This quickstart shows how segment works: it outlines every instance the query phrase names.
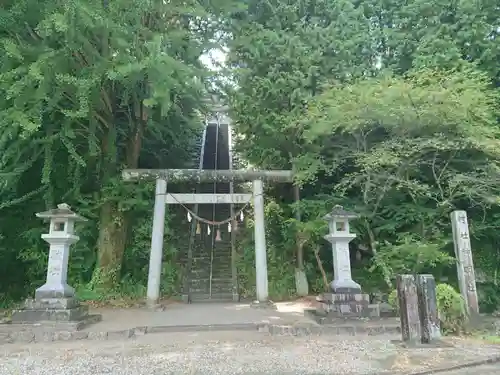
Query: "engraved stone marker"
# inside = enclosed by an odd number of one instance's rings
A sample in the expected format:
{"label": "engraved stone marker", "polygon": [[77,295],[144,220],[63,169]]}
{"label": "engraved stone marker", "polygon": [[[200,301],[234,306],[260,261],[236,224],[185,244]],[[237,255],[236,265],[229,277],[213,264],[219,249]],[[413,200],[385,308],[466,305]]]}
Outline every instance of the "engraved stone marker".
{"label": "engraved stone marker", "polygon": [[464,299],[466,308],[468,314],[479,314],[479,307],[476,286],[476,281],[473,262],[467,217],[466,211],[453,211],[451,214],[454,248],[457,261],[457,271],[460,288],[460,291]]}
{"label": "engraved stone marker", "polygon": [[421,336],[422,334],[421,342],[425,344],[431,343],[441,338],[440,323],[438,316],[437,300],[436,293],[436,284],[433,275],[417,275],[417,284],[418,300],[421,325]]}
{"label": "engraved stone marker", "polygon": [[414,344],[417,344],[421,342],[421,325],[419,313],[417,286],[415,276],[411,275],[397,275],[397,290],[401,323],[402,335],[403,342]]}

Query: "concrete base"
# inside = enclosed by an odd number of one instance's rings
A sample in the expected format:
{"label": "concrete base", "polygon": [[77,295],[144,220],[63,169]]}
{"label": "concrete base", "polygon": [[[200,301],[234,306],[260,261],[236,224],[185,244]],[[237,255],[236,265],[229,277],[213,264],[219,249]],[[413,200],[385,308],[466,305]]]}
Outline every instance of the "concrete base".
{"label": "concrete base", "polygon": [[89,315],[87,306],[82,306],[76,298],[42,298],[40,299],[30,299],[26,300],[24,309],[14,310],[11,319],[11,324],[19,324],[28,325],[32,324],[41,325],[47,325],[53,327],[60,325],[77,330],[96,322],[101,321],[100,315]]}
{"label": "concrete base", "polygon": [[328,317],[335,318],[376,318],[380,317],[380,309],[378,304],[369,304],[369,294],[353,293],[324,293],[319,298],[321,305],[318,309],[318,314]]}

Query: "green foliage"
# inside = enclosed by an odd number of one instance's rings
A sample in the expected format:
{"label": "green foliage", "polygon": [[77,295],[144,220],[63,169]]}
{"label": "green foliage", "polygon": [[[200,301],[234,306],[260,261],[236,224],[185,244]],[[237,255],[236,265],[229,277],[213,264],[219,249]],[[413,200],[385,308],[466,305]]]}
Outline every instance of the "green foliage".
{"label": "green foliage", "polygon": [[397,291],[395,288],[394,290],[392,290],[388,296],[388,302],[391,307],[395,310],[396,314],[400,315],[399,314],[399,303]]}
{"label": "green foliage", "polygon": [[[80,240],[72,249],[68,281],[86,294],[85,290],[102,296],[128,293],[143,294],[147,267],[153,188],[149,185],[123,184],[120,171],[124,168],[181,168],[191,161],[201,136],[202,124],[199,112],[206,109],[202,99],[206,96],[211,74],[198,59],[208,49],[216,46],[214,35],[220,31],[222,16],[240,6],[230,0],[207,3],[192,1],[177,3],[138,0],[105,2],[89,0],[78,0],[63,4],[54,0],[44,1],[5,1],[0,10],[0,124],[0,227],[5,235],[0,240],[1,264],[18,272],[5,272],[0,289],[4,299],[20,299],[44,283],[48,246],[39,238],[47,226],[33,215],[64,201],[90,221],[77,228]],[[174,247],[166,247],[164,292],[170,294],[178,290],[181,270],[175,266],[177,253]]]}
{"label": "green foliage", "polygon": [[[319,217],[337,203],[361,214],[351,225],[357,236],[350,249],[362,257],[353,263],[353,275],[371,290],[392,289],[394,275],[401,272],[430,272],[454,280],[457,272],[451,261],[452,252],[449,213],[455,209],[467,209],[473,242],[474,261],[489,281],[497,281],[500,262],[497,234],[499,190],[498,95],[499,71],[497,62],[499,58],[497,21],[500,10],[491,3],[479,7],[466,3],[379,1],[338,2],[299,0],[290,2],[270,0],[263,2],[249,1],[248,11],[235,14],[230,25],[230,69],[237,88],[228,90],[228,97],[239,135],[238,149],[258,168],[294,168],[302,188],[301,223],[290,220],[288,238],[300,238],[311,246],[305,252],[310,254],[315,245],[323,246],[324,224]],[[291,195],[281,189],[275,192],[285,207],[293,202]],[[321,258],[327,262],[332,256],[326,251]],[[315,260],[309,258],[307,263],[311,270]]]}
{"label": "green foliage", "polygon": [[407,237],[401,243],[394,245],[387,243],[379,246],[379,252],[373,257],[373,264],[369,271],[373,272],[377,265],[386,265],[383,270],[387,275],[390,280],[394,280],[397,274],[415,274],[429,272],[432,270],[435,272],[444,267],[454,264],[455,259],[442,251],[443,243],[427,243]]}
{"label": "green foliage", "polygon": [[[500,267],[498,228],[500,224],[500,165],[498,123],[500,64],[498,22],[500,11],[495,3],[403,1],[250,0],[242,3],[229,0],[172,2],[76,0],[72,2],[22,0],[4,2],[0,15],[0,265],[3,277],[0,289],[0,301],[19,300],[43,282],[48,247],[39,237],[47,227],[32,215],[65,201],[90,220],[77,228],[81,239],[72,250],[69,277],[82,296],[104,299],[129,294],[142,297],[147,277],[153,186],[121,183],[122,168],[191,168],[202,125],[198,114],[206,108],[202,101],[219,84],[198,58],[222,39],[229,49],[227,69],[222,72],[228,101],[235,126],[237,155],[257,168],[295,169],[302,202],[296,204],[288,186],[270,187],[266,209],[270,292],[274,299],[293,295],[298,244],[303,245],[305,269],[312,292],[320,292],[324,285],[315,254],[319,254],[327,279],[331,279],[331,247],[322,239],[328,230],[322,216],[337,203],[361,215],[351,226],[357,237],[351,244],[354,277],[369,291],[391,290],[396,273],[430,272],[454,279],[449,213],[456,208],[468,210],[475,263],[486,283],[497,286]],[[166,229],[163,293],[177,294],[184,269],[178,265],[186,241],[185,229],[179,227],[173,211]],[[243,294],[253,294],[255,276],[251,227],[242,235],[238,264]],[[480,292],[482,305],[495,310],[497,290]]]}
{"label": "green foliage", "polygon": [[461,295],[449,284],[438,284],[436,288],[436,292],[439,317],[441,323],[441,327],[444,332],[460,333],[464,331],[467,318],[465,314],[465,308],[464,301]]}
{"label": "green foliage", "polygon": [[500,307],[500,286],[495,284],[491,283],[478,283],[477,286],[478,297],[480,308],[481,313],[489,314],[498,312]]}

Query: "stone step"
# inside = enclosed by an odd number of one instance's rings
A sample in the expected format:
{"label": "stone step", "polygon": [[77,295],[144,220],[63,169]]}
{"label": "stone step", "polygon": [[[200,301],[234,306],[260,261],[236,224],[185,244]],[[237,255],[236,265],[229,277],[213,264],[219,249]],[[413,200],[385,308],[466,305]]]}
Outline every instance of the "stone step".
{"label": "stone step", "polygon": [[210,257],[193,257],[192,259],[192,263],[195,264],[200,264],[211,263],[211,262],[219,264],[231,264],[231,257],[229,256],[217,256],[212,258]]}
{"label": "stone step", "polygon": [[206,295],[210,294],[210,292],[213,294],[228,293],[232,293],[232,289],[231,286],[227,286],[223,288],[214,288],[213,286],[211,290],[209,287],[190,288],[190,293],[193,294],[202,294]]}
{"label": "stone step", "polygon": [[[225,276],[215,279],[217,280],[212,281],[212,285],[230,285],[232,284],[232,280],[231,276],[225,275]],[[190,284],[192,286],[199,286],[208,285],[210,284],[209,280],[209,276],[204,278],[195,278],[191,279]]]}
{"label": "stone step", "polygon": [[[227,284],[231,285],[232,281],[231,277],[215,278],[213,276],[212,281],[212,285]],[[199,284],[207,284],[207,286],[210,282],[210,278],[202,278],[200,279],[192,279],[191,282],[192,285]]]}
{"label": "stone step", "polygon": [[220,293],[209,295],[211,294],[205,293],[191,293],[190,295],[191,301],[196,302],[226,302],[231,301],[233,300],[233,296],[232,292],[229,292],[225,293]]}
{"label": "stone step", "polygon": [[[227,278],[223,278],[225,279],[219,279],[213,280],[211,284],[213,290],[214,289],[231,289],[232,285],[232,280]],[[209,279],[202,279],[198,280],[191,280],[190,286],[191,290],[198,289],[205,289],[209,290],[210,288],[210,283]]]}
{"label": "stone step", "polygon": [[229,266],[225,266],[223,267],[214,265],[211,269],[208,265],[203,267],[193,268],[191,274],[191,278],[199,278],[210,277],[210,274],[212,274],[212,277],[220,277],[220,275],[232,275],[232,268]]}
{"label": "stone step", "polygon": [[210,274],[210,271],[215,272],[228,271],[226,272],[231,273],[232,268],[230,264],[213,264],[212,267],[208,264],[197,264],[196,267],[193,264],[192,270],[195,275],[197,274],[201,274],[205,273]]}
{"label": "stone step", "polygon": [[224,257],[214,257],[213,259],[209,257],[200,257],[192,258],[192,264],[204,264],[208,263],[221,264],[231,264],[231,258],[230,256]]}

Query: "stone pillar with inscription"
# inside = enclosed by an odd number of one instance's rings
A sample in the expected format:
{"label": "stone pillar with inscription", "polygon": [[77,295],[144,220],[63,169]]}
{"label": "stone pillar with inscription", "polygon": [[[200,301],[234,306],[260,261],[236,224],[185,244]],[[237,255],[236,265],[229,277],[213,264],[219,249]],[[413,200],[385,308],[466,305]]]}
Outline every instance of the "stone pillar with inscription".
{"label": "stone pillar with inscription", "polygon": [[467,312],[469,316],[479,313],[479,307],[476,286],[476,282],[471,249],[471,244],[466,211],[457,210],[451,213],[451,217],[455,255],[457,262],[457,271],[460,289],[460,291],[464,299]]}
{"label": "stone pillar with inscription", "polygon": [[319,298],[322,303],[321,312],[333,317],[375,317],[379,316],[379,312],[378,305],[369,305],[369,295],[361,293],[361,286],[352,279],[351,270],[349,243],[357,236],[350,232],[349,220],[358,217],[354,213],[344,210],[342,206],[336,205],[332,211],[323,218],[328,221],[329,229],[329,234],[323,237],[332,244],[332,248],[334,271],[334,280],[330,283],[331,292],[322,294]]}
{"label": "stone pillar with inscription", "polygon": [[418,344],[421,342],[421,323],[419,309],[419,305],[416,279],[414,275],[397,275],[396,282],[397,291],[399,306],[401,327],[403,343]]}
{"label": "stone pillar with inscription", "polygon": [[421,325],[421,342],[426,344],[435,342],[441,338],[440,323],[438,315],[436,288],[436,283],[433,275],[421,274],[417,276],[417,289],[419,310]]}
{"label": "stone pillar with inscription", "polygon": [[49,232],[41,236],[49,245],[49,250],[47,276],[45,284],[35,290],[35,298],[26,300],[25,307],[14,312],[12,316],[12,323],[20,323],[27,324],[48,322],[52,324],[57,323],[65,323],[75,329],[79,329],[87,324],[100,320],[100,316],[94,315],[88,315],[88,306],[81,306],[75,296],[75,291],[67,282],[68,265],[70,245],[78,241],[79,237],[74,234],[75,222],[87,220],[71,211],[69,205],[62,203],[55,209],[36,214],[37,217],[50,221]]}

